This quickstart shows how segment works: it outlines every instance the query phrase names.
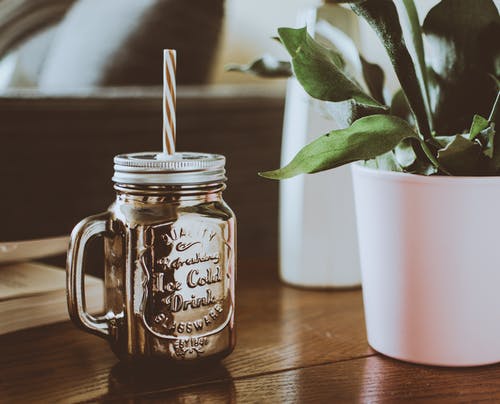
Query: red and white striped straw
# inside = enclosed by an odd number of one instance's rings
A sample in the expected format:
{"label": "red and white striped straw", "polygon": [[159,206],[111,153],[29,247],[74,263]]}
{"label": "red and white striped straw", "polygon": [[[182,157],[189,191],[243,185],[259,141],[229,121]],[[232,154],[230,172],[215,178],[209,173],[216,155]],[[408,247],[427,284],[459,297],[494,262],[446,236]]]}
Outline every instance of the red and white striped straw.
{"label": "red and white striped straw", "polygon": [[176,134],[176,50],[170,49],[164,49],[163,60],[163,141],[163,153],[166,154],[171,155],[175,153]]}

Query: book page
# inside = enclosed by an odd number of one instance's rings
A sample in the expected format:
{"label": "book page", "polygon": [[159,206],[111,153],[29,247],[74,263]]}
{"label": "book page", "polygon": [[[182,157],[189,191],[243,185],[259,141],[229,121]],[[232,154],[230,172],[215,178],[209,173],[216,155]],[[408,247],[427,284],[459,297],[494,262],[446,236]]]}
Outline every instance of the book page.
{"label": "book page", "polygon": [[[0,301],[25,296],[43,293],[58,290],[65,290],[66,286],[66,273],[64,269],[33,262],[24,262],[13,264],[0,266]],[[100,283],[97,278],[86,276],[86,284]]]}
{"label": "book page", "polygon": [[27,261],[64,253],[67,249],[69,242],[69,236],[62,236],[60,237],[55,237],[31,240],[3,242],[0,242],[0,264]]}

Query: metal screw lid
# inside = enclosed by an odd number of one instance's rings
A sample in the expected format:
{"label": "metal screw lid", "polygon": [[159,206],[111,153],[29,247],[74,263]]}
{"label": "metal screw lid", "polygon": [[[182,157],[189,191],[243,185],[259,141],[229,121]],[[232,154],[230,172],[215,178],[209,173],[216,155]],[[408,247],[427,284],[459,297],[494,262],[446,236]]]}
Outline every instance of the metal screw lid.
{"label": "metal screw lid", "polygon": [[137,153],[123,154],[115,156],[114,161],[114,175],[112,179],[115,183],[141,185],[189,185],[202,184],[225,181],[225,157],[221,155],[204,153],[188,152],[178,152],[172,155],[165,155],[159,152],[139,152]]}

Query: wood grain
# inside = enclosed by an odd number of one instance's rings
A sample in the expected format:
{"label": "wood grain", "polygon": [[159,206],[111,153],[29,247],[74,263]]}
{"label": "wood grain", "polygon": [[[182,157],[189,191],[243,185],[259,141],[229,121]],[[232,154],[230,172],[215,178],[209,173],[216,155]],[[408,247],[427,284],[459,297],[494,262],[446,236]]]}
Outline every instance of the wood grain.
{"label": "wood grain", "polygon": [[276,267],[269,263],[245,261],[240,267],[240,274],[237,292],[237,349],[219,366],[208,369],[199,368],[182,372],[170,369],[128,370],[125,366],[119,365],[104,340],[82,332],[67,323],[13,333],[0,337],[0,396],[12,401],[27,402],[54,402],[60,400],[67,402],[101,398],[114,399],[161,391],[182,389],[196,384],[244,378],[364,356],[372,354],[365,341],[361,297],[359,291],[344,291],[332,292],[300,290],[281,285],[276,278]]}
{"label": "wood grain", "polygon": [[444,403],[453,402],[500,402],[500,365],[460,369],[430,367],[408,364],[387,358],[373,352],[366,343],[360,291],[310,291],[291,288],[279,283],[274,264],[262,260],[250,261],[242,262],[237,293],[237,314],[238,342],[236,351],[220,364],[176,369],[154,365],[131,367],[117,362],[104,340],[81,332],[69,322],[0,336],[0,397],[2,402],[61,402],[65,403],[99,401],[143,403],[148,402],[259,403],[360,402],[375,403],[426,402]]}
{"label": "wood grain", "polygon": [[173,401],[198,397],[204,402],[215,402],[222,397],[227,402],[260,403],[394,403],[420,402],[433,403],[457,403],[498,402],[500,398],[500,365],[465,369],[453,369],[426,367],[408,364],[377,355],[369,357],[309,367],[216,383],[209,383],[173,391],[134,396],[135,403],[147,399],[149,403],[168,399]]}

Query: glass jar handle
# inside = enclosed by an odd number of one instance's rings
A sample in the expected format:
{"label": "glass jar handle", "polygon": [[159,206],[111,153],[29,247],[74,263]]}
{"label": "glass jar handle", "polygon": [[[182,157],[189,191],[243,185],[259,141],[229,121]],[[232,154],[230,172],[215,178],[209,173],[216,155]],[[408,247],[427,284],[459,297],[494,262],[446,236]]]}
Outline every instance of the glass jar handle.
{"label": "glass jar handle", "polygon": [[84,266],[84,257],[87,244],[91,239],[108,231],[107,225],[109,221],[109,213],[105,212],[97,215],[91,216],[83,220],[76,225],[71,235],[67,258],[67,301],[69,314],[72,321],[79,327],[86,331],[105,338],[109,337],[109,316],[95,317],[86,312],[85,297]]}

